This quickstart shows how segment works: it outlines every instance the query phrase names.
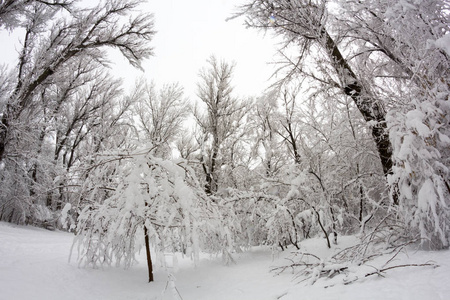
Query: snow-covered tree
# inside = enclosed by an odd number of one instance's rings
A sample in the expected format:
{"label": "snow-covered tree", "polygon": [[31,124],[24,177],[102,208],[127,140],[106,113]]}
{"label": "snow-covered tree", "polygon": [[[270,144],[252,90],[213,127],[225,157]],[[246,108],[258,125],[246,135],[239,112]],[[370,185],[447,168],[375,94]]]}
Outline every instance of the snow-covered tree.
{"label": "snow-covered tree", "polygon": [[270,177],[276,175],[280,169],[286,165],[286,155],[282,155],[285,151],[280,147],[281,142],[278,138],[277,132],[280,126],[278,118],[278,108],[277,97],[278,93],[275,91],[271,91],[258,98],[254,105],[254,109],[250,111],[249,123],[253,140],[252,153],[254,160],[261,163],[264,168],[264,176]]}
{"label": "snow-covered tree", "polygon": [[28,15],[36,9],[36,5],[40,5],[39,8],[44,11],[48,12],[50,10],[56,11],[62,8],[68,11],[71,10],[76,0],[56,0],[52,1],[36,0],[5,0],[0,2],[0,29],[3,27],[10,30],[14,29],[18,27],[22,27],[26,26]]}
{"label": "snow-covered tree", "polygon": [[[404,220],[409,237],[431,241],[431,246],[437,248],[448,246],[448,195],[450,191],[448,180],[448,111],[448,42],[449,30],[448,15],[449,7],[446,1],[438,0],[393,2],[380,0],[367,2],[349,1],[273,1],[259,0],[250,2],[242,7],[242,13],[248,16],[247,25],[273,31],[286,39],[282,51],[288,69],[287,80],[299,76],[315,82],[316,92],[331,101],[345,97],[351,99],[370,129],[384,174],[391,189],[391,204],[382,201],[383,205],[392,206],[386,211],[397,212],[397,221]],[[337,90],[342,96],[335,97]],[[377,199],[383,200],[383,193]]]}
{"label": "snow-covered tree", "polygon": [[102,203],[94,202],[90,205],[85,206],[78,219],[74,245],[78,244],[80,264],[93,266],[117,264],[129,267],[134,261],[134,255],[145,243],[149,273],[149,281],[153,281],[152,264],[150,252],[150,244],[156,252],[182,252],[198,260],[199,250],[216,251],[222,248],[224,243],[217,237],[224,236],[221,218],[217,206],[209,201],[196,179],[193,171],[182,161],[170,161],[154,156],[155,147],[150,146],[146,148],[142,147],[135,151],[114,157],[106,156],[101,158],[96,167],[101,169],[113,164],[116,171],[111,178],[110,185],[102,188],[110,190],[109,196]]}
{"label": "snow-covered tree", "polygon": [[200,129],[198,140],[201,148],[200,161],[205,177],[205,190],[209,195],[217,192],[218,188],[220,168],[231,161],[225,161],[226,153],[232,153],[236,142],[242,134],[242,127],[248,109],[244,101],[240,101],[232,95],[233,88],[231,82],[234,66],[224,61],[219,61],[213,55],[208,61],[208,68],[204,68],[200,73],[200,81],[198,84],[198,95],[202,104],[206,109],[204,114],[198,106],[194,111],[194,116]]}
{"label": "snow-covered tree", "polygon": [[390,137],[393,145],[393,156],[395,164],[393,175],[388,180],[394,192],[399,192],[400,215],[405,221],[411,237],[419,238],[430,248],[438,249],[449,246],[450,240],[449,232],[450,224],[450,167],[449,154],[450,144],[449,93],[450,57],[449,44],[450,39],[449,6],[448,1],[428,0],[420,2],[408,1],[397,3],[383,3],[387,6],[367,7],[368,12],[373,10],[379,20],[371,20],[370,27],[376,22],[383,32],[389,32],[389,40],[383,40],[383,48],[406,76],[406,81],[396,80],[398,86],[392,98],[396,100],[387,116]]}
{"label": "snow-covered tree", "polygon": [[138,117],[137,131],[142,135],[141,139],[158,146],[160,154],[166,157],[171,157],[171,149],[177,138],[182,136],[183,124],[189,113],[189,108],[183,93],[183,88],[177,83],[164,85],[161,89],[157,90],[154,83],[149,84],[143,82],[138,84],[136,92],[141,94],[140,99],[136,104],[134,108],[135,113]]}
{"label": "snow-covered tree", "polygon": [[[357,73],[356,69],[345,55],[340,46],[340,36],[333,37],[332,32],[335,28],[330,20],[328,10],[328,1],[294,1],[282,0],[276,1],[258,0],[242,6],[242,13],[248,16],[247,25],[273,31],[284,38],[285,42],[282,49],[290,49],[289,45],[294,45],[299,49],[299,53],[294,60],[286,56],[288,65],[291,69],[288,75],[290,77],[297,73],[304,74],[340,91],[354,101],[364,119],[373,123],[372,135],[376,144],[383,170],[386,176],[391,173],[392,165],[390,140],[386,131],[385,112],[383,107],[377,98],[372,95],[370,87],[365,85],[364,78]],[[312,64],[313,68],[322,71],[318,74],[303,65],[307,59]],[[316,65],[314,67],[314,59],[316,59]],[[319,56],[313,56],[316,52]]]}
{"label": "snow-covered tree", "polygon": [[90,154],[110,146],[118,147],[122,144],[126,129],[124,121],[132,99],[121,95],[120,83],[107,74],[107,48],[119,50],[132,65],[139,67],[140,61],[153,53],[148,43],[154,34],[151,15],[144,14],[128,17],[138,5],[138,1],[105,1],[94,7],[86,9],[73,5],[72,1],[2,1],[0,8],[2,18],[10,17],[12,23],[4,25],[9,29],[20,26],[24,28],[24,37],[16,69],[8,71],[3,69],[0,77],[8,84],[2,85],[3,92],[0,98],[0,219],[19,223],[28,222],[33,223],[33,219],[54,219],[51,210],[61,208],[75,194],[73,188],[80,185],[81,172],[72,170],[75,165],[78,169],[81,163],[90,164]]}
{"label": "snow-covered tree", "polygon": [[[59,73],[65,66],[85,55],[105,63],[105,47],[117,48],[133,66],[139,67],[140,61],[153,53],[147,43],[152,37],[154,33],[152,29],[153,22],[151,16],[144,14],[137,16],[122,24],[120,22],[120,17],[127,15],[138,5],[138,1],[114,1],[110,0],[100,4],[89,11],[79,10],[72,12],[73,17],[68,19],[63,16],[59,18],[43,14],[45,12],[38,1],[28,22],[23,48],[20,54],[15,88],[10,92],[10,96],[1,113],[0,134],[0,161],[3,161],[8,152],[8,145],[14,141],[14,124],[19,120],[22,113],[34,106],[36,99],[44,87],[58,77]],[[47,35],[46,39],[38,39],[36,35]]]}

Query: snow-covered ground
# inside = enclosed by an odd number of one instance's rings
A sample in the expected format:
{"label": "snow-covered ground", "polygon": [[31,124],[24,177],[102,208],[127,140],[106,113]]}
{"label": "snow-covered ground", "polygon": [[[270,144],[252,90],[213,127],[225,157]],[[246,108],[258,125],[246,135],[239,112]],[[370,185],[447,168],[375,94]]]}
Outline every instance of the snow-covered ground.
{"label": "snow-covered ground", "polygon": [[[195,268],[190,261],[179,256],[175,274],[176,279],[175,283],[168,282],[168,272],[162,267],[156,266],[155,282],[147,284],[147,274],[144,253],[138,256],[140,263],[127,270],[122,268],[110,267],[102,269],[87,269],[79,268],[75,259],[68,263],[68,258],[74,235],[62,232],[53,232],[38,228],[18,226],[0,222],[0,299],[48,299],[139,299],[146,300],[155,299],[212,300],[225,299],[229,300],[300,299],[450,299],[450,251],[433,252],[413,251],[398,256],[393,264],[436,262],[440,267],[399,268],[387,271],[384,279],[376,275],[365,278],[364,274],[371,271],[371,267],[359,268],[353,276],[360,276],[360,280],[348,285],[340,283],[343,278],[321,279],[312,286],[301,283],[289,272],[276,275],[269,271],[272,267],[284,264],[287,252],[274,254],[270,249],[256,248],[241,254],[235,254],[236,264],[224,266],[220,258],[205,256]],[[326,255],[325,243],[319,239],[302,243],[302,249],[321,255]],[[379,268],[388,258],[382,258],[372,264]],[[344,238],[338,247],[351,242],[352,238]]]}

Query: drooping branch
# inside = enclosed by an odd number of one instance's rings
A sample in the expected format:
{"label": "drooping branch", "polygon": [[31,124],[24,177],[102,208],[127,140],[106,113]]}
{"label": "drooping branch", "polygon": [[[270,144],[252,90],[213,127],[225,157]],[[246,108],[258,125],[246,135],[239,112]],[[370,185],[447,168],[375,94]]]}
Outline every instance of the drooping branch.
{"label": "drooping branch", "polygon": [[[21,75],[15,92],[9,100],[5,111],[1,112],[0,133],[0,162],[4,158],[6,146],[9,138],[9,128],[11,123],[19,118],[22,112],[30,106],[35,92],[59,72],[65,64],[77,57],[85,55],[100,58],[102,48],[107,47],[118,48],[133,66],[138,67],[141,60],[148,57],[153,53],[147,42],[154,36],[152,15],[142,14],[133,18],[124,25],[120,26],[120,17],[126,15],[137,6],[138,1],[128,1],[124,2],[114,1],[109,1],[104,9],[102,5],[94,9],[90,14],[86,15],[81,12],[77,12],[70,23],[62,21],[62,25],[56,23],[51,31],[48,45],[38,45],[40,51],[32,51],[37,53],[34,57],[26,57],[22,56],[20,62]],[[24,73],[26,62],[28,71]],[[25,51],[29,56],[31,51]],[[54,1],[55,5],[60,2]]]}

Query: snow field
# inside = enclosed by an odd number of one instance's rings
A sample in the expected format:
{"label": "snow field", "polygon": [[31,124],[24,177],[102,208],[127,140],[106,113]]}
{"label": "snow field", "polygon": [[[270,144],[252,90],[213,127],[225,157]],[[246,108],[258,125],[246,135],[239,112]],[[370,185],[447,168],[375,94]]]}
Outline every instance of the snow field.
{"label": "snow field", "polygon": [[[235,254],[236,264],[225,266],[219,257],[202,254],[199,264],[195,267],[190,259],[177,255],[174,265],[174,281],[168,280],[168,272],[159,262],[162,258],[155,258],[155,282],[148,284],[144,250],[137,257],[140,263],[127,270],[110,266],[102,269],[84,269],[77,266],[75,251],[71,262],[67,262],[74,235],[68,233],[14,225],[0,222],[0,300],[43,299],[47,300],[74,299],[120,299],[159,300],[174,299],[192,300],[262,300],[359,299],[403,299],[407,300],[424,299],[450,299],[450,251],[431,252],[411,251],[399,254],[389,265],[394,265],[434,261],[440,267],[414,267],[393,269],[384,273],[385,279],[376,275],[365,278],[364,275],[375,270],[371,266],[355,267],[349,279],[358,276],[359,280],[349,285],[341,284],[345,275],[339,275],[331,279],[319,279],[314,285],[310,286],[303,282],[290,271],[278,275],[268,270],[287,263],[286,257],[292,256],[289,251],[281,252],[263,248],[255,248],[248,252]],[[327,249],[323,239],[305,240],[301,245],[301,250],[323,257],[330,255],[332,250]],[[355,237],[342,237],[335,248],[343,248],[355,242]],[[379,269],[390,257],[381,257],[370,263]],[[165,258],[171,259],[170,255]]]}

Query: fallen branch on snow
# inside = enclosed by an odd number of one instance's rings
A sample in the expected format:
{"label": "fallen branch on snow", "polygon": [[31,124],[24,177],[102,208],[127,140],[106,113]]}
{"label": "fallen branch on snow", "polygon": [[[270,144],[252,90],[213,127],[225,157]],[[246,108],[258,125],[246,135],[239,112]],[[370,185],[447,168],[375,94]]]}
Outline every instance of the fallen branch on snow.
{"label": "fallen branch on snow", "polygon": [[409,264],[399,265],[383,268],[370,273],[368,273],[364,276],[367,277],[368,277],[376,274],[380,276],[384,277],[381,273],[389,270],[397,268],[410,267],[423,267],[430,266],[435,268],[440,266],[434,263],[425,263],[423,264]]}

